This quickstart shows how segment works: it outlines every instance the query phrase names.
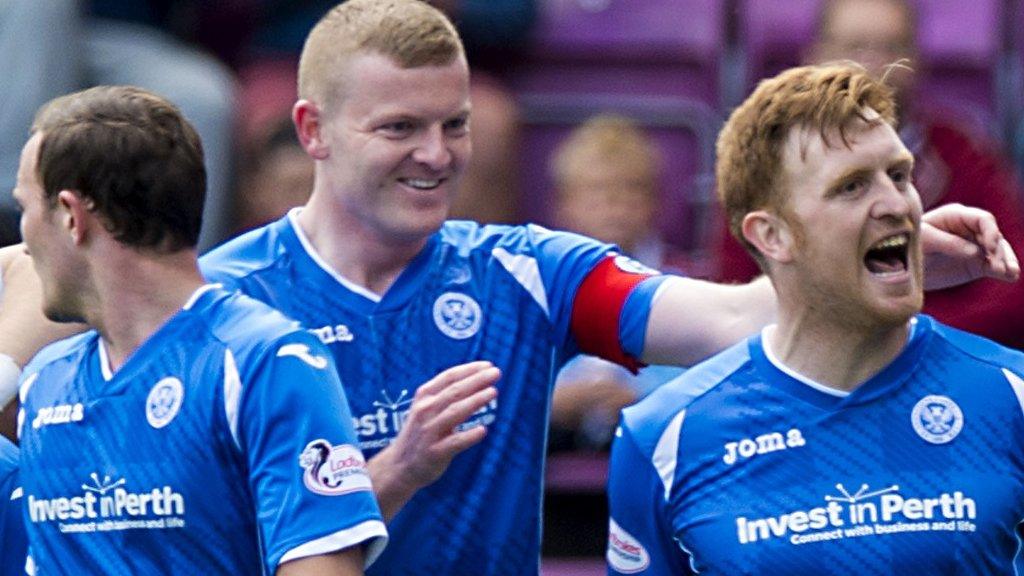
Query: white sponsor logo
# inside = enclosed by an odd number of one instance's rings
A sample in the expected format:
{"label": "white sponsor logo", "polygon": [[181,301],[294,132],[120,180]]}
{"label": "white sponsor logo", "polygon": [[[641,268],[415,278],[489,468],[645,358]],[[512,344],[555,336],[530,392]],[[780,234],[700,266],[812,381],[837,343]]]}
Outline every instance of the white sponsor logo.
{"label": "white sponsor logo", "polygon": [[178,413],[182,405],[184,392],[183,383],[175,377],[168,377],[159,381],[150,391],[146,400],[146,414],[147,422],[154,428],[159,429],[164,427],[170,423]]}
{"label": "white sponsor logo", "polygon": [[308,345],[300,343],[295,343],[282,346],[277,353],[277,357],[294,357],[299,359],[311,366],[317,369],[322,369],[326,368],[328,364],[328,360],[321,356],[313,356]]}
{"label": "white sponsor logo", "polygon": [[84,417],[84,406],[80,403],[66,404],[49,407],[40,408],[32,422],[33,429],[37,429],[43,426],[60,424],[64,424],[81,421]]}
{"label": "white sponsor logo", "polygon": [[865,483],[855,494],[850,494],[842,484],[836,484],[841,496],[825,495],[826,505],[803,510],[797,510],[774,517],[751,519],[744,517],[736,517],[737,537],[742,545],[771,539],[787,537],[792,545],[855,537],[914,531],[944,531],[975,532],[976,502],[959,491],[945,492],[932,497],[906,497],[898,493],[901,487],[895,485],[872,491]]}
{"label": "white sponsor logo", "polygon": [[958,405],[948,397],[939,395],[928,395],[917,402],[911,412],[911,423],[916,433],[923,439],[933,444],[944,444],[953,440],[962,430],[964,423],[963,413]]}
{"label": "white sponsor logo", "polygon": [[[413,399],[407,389],[403,389],[396,399],[392,399],[386,390],[381,391],[382,400],[376,400],[372,404],[376,410],[353,417],[353,425],[359,437],[361,450],[373,450],[386,447],[401,430],[408,416]],[[479,409],[465,422],[457,427],[462,430],[478,425],[488,425],[494,422],[498,404],[496,398]]]}
{"label": "white sponsor logo", "polygon": [[609,525],[609,537],[606,558],[607,562],[617,571],[623,573],[637,573],[649,567],[649,554],[639,541],[610,518]]}
{"label": "white sponsor logo", "polygon": [[800,430],[795,428],[788,431],[785,437],[779,432],[763,434],[752,439],[746,438],[736,442],[729,442],[724,445],[725,453],[722,460],[728,465],[732,465],[741,459],[745,460],[758,455],[805,446],[806,442]]}
{"label": "white sponsor logo", "polygon": [[131,529],[160,529],[185,527],[185,497],[168,485],[141,492],[132,492],[125,488],[127,481],[123,478],[113,481],[106,475],[101,482],[98,473],[91,473],[92,484],[86,483],[81,485],[82,493],[71,497],[39,498],[29,494],[27,504],[31,521],[35,523],[58,522],[58,529],[65,533],[120,531]]}
{"label": "white sponsor logo", "polygon": [[446,292],[437,298],[433,306],[433,317],[436,325],[441,332],[451,338],[459,340],[470,338],[477,333],[481,325],[482,317],[481,307],[475,300],[466,294],[454,292]]}
{"label": "white sponsor logo", "polygon": [[348,327],[342,323],[335,325],[329,325],[317,328],[310,329],[309,331],[318,337],[322,343],[329,344],[340,342],[346,343],[354,341],[354,336]]}
{"label": "white sponsor logo", "polygon": [[372,489],[363,454],[355,446],[346,444],[333,447],[327,440],[319,439],[307,444],[299,459],[300,466],[305,470],[303,477],[304,483],[308,489],[316,493],[326,495],[337,495]]}
{"label": "white sponsor logo", "polygon": [[660,274],[660,272],[643,264],[636,260],[624,255],[619,255],[614,258],[614,263],[621,271],[633,274],[654,275]]}

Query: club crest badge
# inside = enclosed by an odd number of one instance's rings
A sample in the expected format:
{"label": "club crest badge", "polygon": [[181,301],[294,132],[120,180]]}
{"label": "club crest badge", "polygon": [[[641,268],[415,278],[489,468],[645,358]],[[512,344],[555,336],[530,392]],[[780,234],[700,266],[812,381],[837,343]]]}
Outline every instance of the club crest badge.
{"label": "club crest badge", "polygon": [[437,298],[433,306],[433,318],[438,329],[449,338],[461,340],[474,336],[479,330],[482,320],[482,310],[478,303],[471,297],[463,293],[447,292]]}
{"label": "club crest badge", "polygon": [[355,446],[348,444],[333,446],[325,440],[319,439],[309,443],[300,455],[299,464],[304,469],[303,480],[306,487],[311,491],[318,494],[333,496],[359,491],[367,491],[372,489],[371,482],[363,455]]}
{"label": "club crest badge", "polygon": [[146,400],[146,417],[149,424],[154,428],[159,429],[168,425],[178,413],[182,405],[184,393],[183,383],[175,377],[168,377],[159,381],[150,391]]}
{"label": "club crest badge", "polygon": [[959,406],[950,398],[940,395],[928,395],[917,402],[911,412],[911,423],[916,433],[923,439],[932,444],[945,444],[953,440],[962,430],[964,423],[964,416]]}
{"label": "club crest badge", "polygon": [[624,272],[633,274],[652,275],[656,275],[660,272],[643,264],[636,260],[624,255],[619,255],[615,257],[614,262],[615,266]]}

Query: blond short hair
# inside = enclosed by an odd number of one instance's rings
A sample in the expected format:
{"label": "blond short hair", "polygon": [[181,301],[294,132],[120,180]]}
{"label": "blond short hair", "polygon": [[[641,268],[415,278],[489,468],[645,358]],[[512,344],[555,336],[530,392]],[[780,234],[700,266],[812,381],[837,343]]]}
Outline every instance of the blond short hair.
{"label": "blond short hair", "polygon": [[339,88],[339,71],[357,53],[376,53],[387,57],[403,68],[414,68],[433,65],[442,66],[464,57],[464,48],[455,28],[445,15],[435,8],[419,0],[349,0],[334,7],[316,24],[306,39],[300,59],[298,75],[298,96],[324,105]]}
{"label": "blond short hair", "polygon": [[634,168],[653,189],[657,178],[658,164],[657,151],[649,137],[634,120],[624,116],[609,114],[601,114],[591,118],[576,128],[558,147],[553,155],[551,165],[551,176],[560,190],[565,190],[576,175],[596,162],[625,164]]}
{"label": "blond short hair", "polygon": [[[788,199],[784,182],[780,182],[783,172],[783,152],[786,140],[794,128],[804,128],[817,133],[831,146],[829,134],[837,130],[843,145],[850,146],[845,132],[856,119],[871,123],[884,122],[896,126],[896,109],[893,90],[881,80],[874,79],[864,68],[851,61],[792,68],[761,82],[755,90],[731,115],[718,136],[716,169],[717,189],[731,232],[764,267],[763,257],[743,236],[741,229],[745,214],[765,208],[783,212]],[[879,113],[876,118],[869,109]]]}

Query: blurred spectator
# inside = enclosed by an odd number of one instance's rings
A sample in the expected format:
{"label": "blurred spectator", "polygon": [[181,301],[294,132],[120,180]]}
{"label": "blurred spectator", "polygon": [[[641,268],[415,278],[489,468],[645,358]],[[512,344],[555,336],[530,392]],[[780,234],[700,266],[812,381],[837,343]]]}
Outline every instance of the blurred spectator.
{"label": "blurred spectator", "polygon": [[222,63],[160,29],[172,21],[187,28],[190,0],[134,0],[130,3],[116,0],[19,0],[0,4],[0,77],[5,78],[0,113],[0,209],[10,212],[14,205],[10,192],[14,184],[19,154],[36,109],[51,98],[95,84],[130,84],[153,90],[178,105],[202,137],[207,169],[208,187],[200,247],[208,247],[225,238],[230,185],[235,87],[233,75]]}
{"label": "blurred spectator", "polygon": [[[509,90],[502,84],[496,72],[505,68],[525,41],[536,14],[535,0],[433,0],[432,4],[449,14],[463,38],[473,74],[471,88],[474,157],[462,179],[459,194],[452,207],[452,218],[466,218],[484,222],[518,222],[516,178],[515,174],[519,109]],[[246,139],[256,138],[271,125],[288,116],[296,94],[296,64],[305,36],[319,18],[339,1],[335,0],[311,0],[304,2],[281,0],[251,0],[258,7],[249,53],[231,56],[243,62],[240,72],[242,83],[243,134]]]}
{"label": "blurred spectator", "polygon": [[254,139],[252,147],[243,161],[238,190],[234,198],[234,207],[231,225],[232,236],[263,225],[280,218],[291,208],[305,204],[313,190],[314,174],[314,163],[302,148],[296,138],[294,126],[289,118],[282,118],[279,122],[271,126],[268,132]]}
{"label": "blurred spectator", "polygon": [[[681,273],[680,258],[658,237],[655,222],[658,194],[659,157],[656,146],[637,124],[628,118],[612,115],[598,115],[576,128],[556,150],[551,161],[552,178],[556,185],[556,226],[619,245],[622,251],[646,265],[677,273]],[[553,450],[570,448],[601,449],[609,444],[621,410],[669,379],[681,373],[681,369],[656,366],[647,367],[636,377],[620,366],[594,357],[581,355],[569,362],[558,375],[552,405],[552,433],[550,442]]]}
{"label": "blurred spectator", "polygon": [[[921,72],[892,69],[888,82],[898,89],[900,136],[916,156],[914,180],[926,209],[949,203],[960,203],[986,209],[995,215],[1005,236],[1019,254],[1024,248],[1024,220],[1021,215],[1020,188],[1009,161],[994,144],[973,133],[949,110],[927,110],[917,105],[920,101],[916,80]],[[807,54],[809,61],[853,59],[877,74],[884,74],[888,65],[902,58],[909,58],[913,64],[917,54],[916,13],[906,0],[827,0],[822,9],[816,41]],[[988,280],[980,280],[964,286],[927,293],[924,312],[947,324],[982,335],[1014,348],[1024,348],[1024,283],[1009,284]],[[744,282],[758,274],[757,264],[725,229],[718,280]]]}

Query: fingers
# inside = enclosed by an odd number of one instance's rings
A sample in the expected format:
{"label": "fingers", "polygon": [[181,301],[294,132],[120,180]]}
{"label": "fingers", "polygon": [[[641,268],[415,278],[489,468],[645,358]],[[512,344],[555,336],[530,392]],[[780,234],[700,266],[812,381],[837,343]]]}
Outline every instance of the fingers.
{"label": "fingers", "polygon": [[404,470],[404,477],[418,487],[425,486],[438,478],[458,453],[482,441],[487,431],[483,425],[464,426],[474,414],[495,400],[498,394],[494,384],[500,376],[500,370],[484,360],[456,366],[437,375],[418,389],[404,425],[390,447]]}
{"label": "fingers", "polygon": [[994,254],[989,255],[987,259],[986,274],[991,277],[1006,281],[1017,281],[1020,276],[1020,265],[1012,247],[1006,239],[1000,239],[998,246]]}
{"label": "fingers", "polygon": [[452,367],[440,373],[417,389],[416,396],[427,396],[439,393],[453,383],[473,375],[494,366],[490,361],[475,361]]}
{"label": "fingers", "polygon": [[435,449],[447,457],[453,457],[479,443],[486,437],[487,431],[486,426],[478,425],[462,431],[455,432],[445,437],[435,444]]}
{"label": "fingers", "polygon": [[443,404],[444,408],[432,419],[428,422],[427,426],[443,434],[453,429],[464,422],[472,415],[497,397],[497,389],[492,386],[487,386],[455,402]]}

